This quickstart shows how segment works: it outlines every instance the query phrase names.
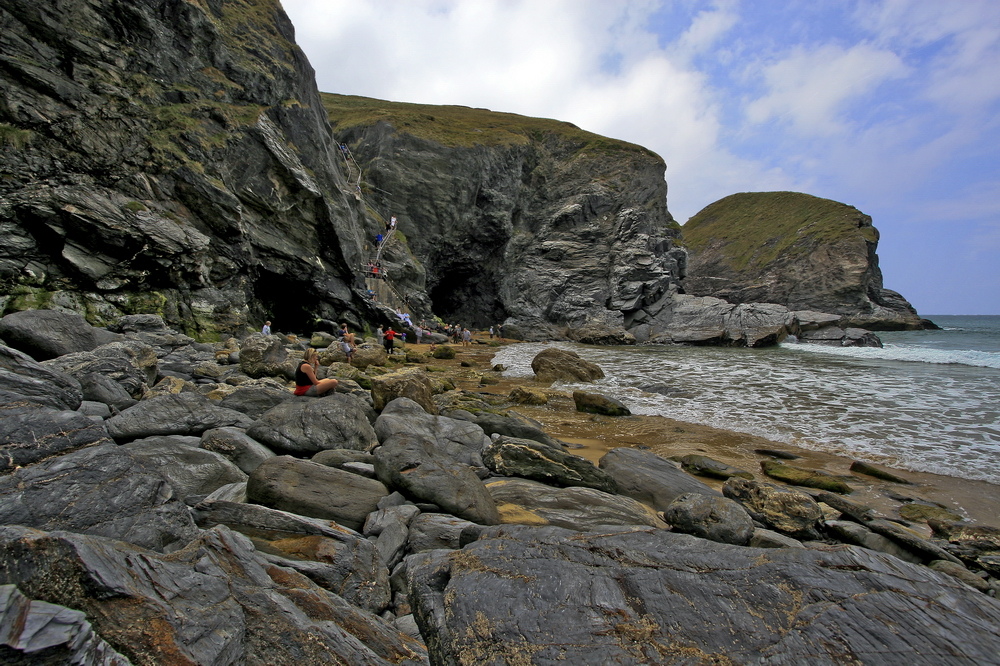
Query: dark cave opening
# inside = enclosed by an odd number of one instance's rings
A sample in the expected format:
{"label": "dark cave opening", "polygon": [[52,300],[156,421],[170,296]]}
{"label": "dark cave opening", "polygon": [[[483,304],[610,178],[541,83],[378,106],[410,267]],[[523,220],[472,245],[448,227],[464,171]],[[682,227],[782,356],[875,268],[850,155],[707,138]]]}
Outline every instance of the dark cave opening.
{"label": "dark cave opening", "polygon": [[501,303],[496,290],[497,281],[495,276],[481,271],[475,273],[453,270],[443,274],[429,290],[433,313],[445,322],[477,329],[484,329],[503,322],[507,315]]}
{"label": "dark cave opening", "polygon": [[255,297],[259,304],[259,322],[254,322],[258,330],[267,319],[272,322],[271,328],[275,332],[309,334],[314,330],[316,317],[316,299],[302,282],[293,281],[284,276],[268,272],[262,272],[255,282]]}

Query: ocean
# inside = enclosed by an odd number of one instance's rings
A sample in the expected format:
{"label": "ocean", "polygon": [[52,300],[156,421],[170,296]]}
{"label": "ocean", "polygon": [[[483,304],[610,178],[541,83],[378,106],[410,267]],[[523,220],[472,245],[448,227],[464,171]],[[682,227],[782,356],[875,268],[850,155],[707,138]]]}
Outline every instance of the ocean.
{"label": "ocean", "polygon": [[594,384],[556,384],[557,389],[596,391],[623,401],[634,414],[656,415],[756,435],[780,442],[896,467],[1000,484],[1000,316],[939,316],[928,316],[942,331],[879,332],[885,348],[841,348],[791,342],[763,349],[647,345],[643,346],[603,347],[564,343],[525,343],[503,347],[492,361],[507,366],[505,376],[532,376],[531,359],[548,345],[569,349],[600,366],[607,376]]}

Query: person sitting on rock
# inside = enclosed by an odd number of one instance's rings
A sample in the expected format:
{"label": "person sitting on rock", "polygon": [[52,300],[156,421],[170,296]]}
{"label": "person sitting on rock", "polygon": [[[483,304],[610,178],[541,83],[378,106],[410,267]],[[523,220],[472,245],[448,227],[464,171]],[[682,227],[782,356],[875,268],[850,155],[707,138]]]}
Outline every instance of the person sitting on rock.
{"label": "person sitting on rock", "polygon": [[306,351],[295,372],[295,380],[296,386],[293,393],[298,396],[312,396],[317,397],[336,390],[339,382],[331,378],[319,380],[316,376],[316,369],[319,363],[317,350],[310,347]]}
{"label": "person sitting on rock", "polygon": [[262,335],[269,336],[271,333],[271,323],[270,321],[266,321],[263,326],[261,331]]}

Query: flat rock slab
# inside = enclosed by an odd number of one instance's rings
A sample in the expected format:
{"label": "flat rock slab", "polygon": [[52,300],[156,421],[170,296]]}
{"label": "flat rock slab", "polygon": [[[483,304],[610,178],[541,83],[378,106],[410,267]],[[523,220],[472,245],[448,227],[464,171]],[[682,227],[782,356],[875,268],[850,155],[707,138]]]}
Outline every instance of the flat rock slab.
{"label": "flat rock slab", "polygon": [[686,535],[657,530],[588,535],[550,527],[503,526],[485,529],[481,538],[459,551],[429,551],[408,557],[408,586],[416,617],[434,663],[629,664],[759,663],[778,664],[994,664],[1000,651],[1000,603],[932,570],[851,546],[825,550],[747,548],[714,543]]}

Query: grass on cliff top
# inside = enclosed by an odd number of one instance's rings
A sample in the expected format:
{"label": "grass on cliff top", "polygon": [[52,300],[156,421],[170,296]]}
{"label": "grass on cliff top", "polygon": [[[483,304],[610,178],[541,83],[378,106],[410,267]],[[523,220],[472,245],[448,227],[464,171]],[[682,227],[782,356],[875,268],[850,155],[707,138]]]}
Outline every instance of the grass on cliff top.
{"label": "grass on cliff top", "polygon": [[655,153],[641,146],[609,138],[582,130],[571,123],[549,119],[536,118],[457,105],[433,105],[386,101],[358,96],[321,93],[324,106],[336,131],[361,126],[371,126],[380,121],[386,122],[400,132],[451,147],[526,145],[534,141],[542,141],[548,136],[554,136],[581,144],[581,149],[599,153],[616,152],[632,152],[660,159]]}
{"label": "grass on cliff top", "polygon": [[736,270],[758,269],[770,265],[781,256],[808,253],[817,246],[859,237],[869,242],[876,242],[878,237],[869,217],[852,206],[802,193],[790,192],[756,192],[730,195],[706,207],[682,226],[684,245],[695,254],[712,245],[722,243],[721,251],[730,267]]}

